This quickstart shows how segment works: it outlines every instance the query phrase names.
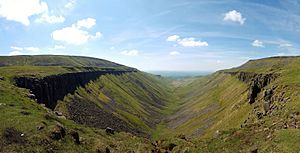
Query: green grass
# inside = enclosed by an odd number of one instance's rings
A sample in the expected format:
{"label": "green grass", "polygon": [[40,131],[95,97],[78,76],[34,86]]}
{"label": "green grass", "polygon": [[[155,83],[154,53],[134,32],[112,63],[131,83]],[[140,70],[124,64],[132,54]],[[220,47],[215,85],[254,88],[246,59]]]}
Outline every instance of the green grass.
{"label": "green grass", "polygon": [[[247,86],[235,78],[221,73],[217,73],[207,78],[203,77],[196,79],[193,83],[187,84],[184,86],[177,88],[175,94],[178,95],[178,102],[180,109],[173,115],[179,117],[179,120],[171,120],[169,124],[172,125],[180,124],[173,131],[178,134],[183,133],[192,136],[197,129],[200,128],[205,127],[206,124],[211,124],[207,130],[205,128],[204,131],[205,135],[210,136],[217,130],[223,130],[235,127],[239,127],[241,122],[242,122],[250,108],[249,106],[245,105],[246,101],[246,92]],[[180,122],[180,116],[187,117],[184,123]],[[244,109],[234,110],[233,111],[234,107],[240,107]]]}
{"label": "green grass", "polygon": [[60,74],[67,73],[75,72],[94,71],[119,70],[126,70],[130,71],[137,70],[126,66],[101,59],[87,57],[75,56],[51,55],[37,55],[35,56],[0,56],[0,75],[11,79],[16,76],[44,77],[50,75]]}
{"label": "green grass", "polygon": [[[0,82],[0,138],[0,150],[4,152],[44,152],[51,147],[60,152],[94,152],[98,149],[104,152],[107,147],[113,152],[148,152],[154,148],[151,143],[157,143],[160,149],[165,149],[171,144],[175,144],[174,152],[249,152],[253,146],[257,146],[260,152],[299,152],[299,145],[300,129],[283,129],[284,122],[290,123],[294,120],[288,118],[289,115],[300,110],[300,95],[299,91],[300,77],[300,57],[282,58],[270,58],[251,61],[238,68],[224,71],[241,71],[257,73],[277,73],[281,76],[265,88],[277,87],[274,91],[273,102],[278,108],[258,121],[254,110],[261,111],[263,103],[263,92],[258,94],[257,101],[251,106],[248,102],[247,97],[249,85],[240,81],[234,76],[225,74],[221,71],[206,77],[197,77],[184,80],[169,80],[141,72],[128,73],[120,75],[105,75],[91,82],[84,87],[79,87],[73,95],[69,94],[58,105],[57,109],[68,117],[67,104],[77,98],[81,98],[88,102],[93,102],[101,109],[108,111],[137,128],[151,135],[151,139],[140,138],[127,133],[120,132],[113,135],[108,135],[101,129],[94,129],[81,124],[77,124],[70,120],[59,119],[52,113],[28,98],[29,91],[14,86],[11,79],[17,75],[22,75],[38,77],[43,77],[49,75],[73,72],[90,71],[101,69],[101,64],[106,68],[113,67],[117,69],[123,69],[123,65],[118,65],[102,60],[79,57],[57,56],[46,57],[42,56],[24,56],[11,58],[0,57],[0,63],[14,66],[0,67],[0,76],[4,76],[5,80]],[[63,140],[55,141],[48,137],[58,123],[63,125],[67,131],[76,130],[83,139],[80,145],[74,144],[71,136],[67,135]],[[7,144],[3,136],[3,131],[9,127],[13,127],[25,134],[28,143],[24,145],[14,144]],[[240,126],[247,118],[249,127],[240,128]],[[37,130],[37,126],[46,124],[44,130]],[[204,132],[198,135],[194,132],[201,128]],[[283,103],[282,98],[290,98]],[[53,66],[40,66],[46,63]],[[21,114],[28,111],[29,115]],[[188,140],[183,139],[184,134]],[[154,125],[150,123],[159,123]],[[295,119],[299,120],[299,116]]]}
{"label": "green grass", "polygon": [[121,118],[135,127],[143,130],[148,133],[151,133],[152,129],[151,125],[148,123],[153,123],[161,118],[161,116],[171,111],[166,109],[171,103],[168,98],[170,98],[169,88],[163,84],[165,80],[160,80],[153,76],[152,75],[140,72],[130,73],[119,75],[105,75],[96,80],[91,82],[83,88],[79,88],[75,93],[77,94],[67,96],[64,101],[60,105],[66,104],[71,101],[78,97],[87,101],[95,103],[98,107],[103,108],[110,108],[113,110],[106,110],[113,113],[120,118]]}
{"label": "green grass", "polygon": [[294,129],[288,129],[286,130],[281,130],[276,132],[275,134],[276,136],[274,141],[279,147],[280,148],[286,152],[295,152],[293,153],[299,152],[300,148],[300,146],[295,144],[299,144],[300,140],[300,130]]}
{"label": "green grass", "polygon": [[0,65],[9,66],[60,66],[81,67],[121,67],[124,65],[122,65],[105,60],[89,57],[75,56],[55,55],[36,55],[34,56],[24,55],[22,56],[0,56]]}
{"label": "green grass", "polygon": [[[12,85],[7,81],[0,81],[0,111],[1,115],[0,118],[1,122],[0,127],[0,148],[1,152],[46,152],[47,149],[54,148],[60,152],[96,152],[97,149],[104,151],[107,146],[112,151],[120,152],[121,151],[136,151],[143,152],[150,149],[151,145],[149,141],[143,138],[139,138],[126,133],[116,133],[116,135],[108,136],[103,130],[90,128],[83,125],[77,124],[72,121],[56,118],[55,115],[47,113],[45,109],[34,101],[30,100],[26,95],[30,92],[26,90],[18,88]],[[79,132],[80,135],[83,139],[82,144],[76,145],[73,141],[72,137],[68,135],[62,140],[56,141],[49,138],[51,132],[57,123],[62,124],[68,132],[73,129]],[[20,131],[25,134],[25,137],[28,143],[24,145],[14,144],[6,144],[6,142],[3,138],[3,132],[7,127],[12,127]],[[41,130],[36,130],[39,125],[45,126],[45,128]],[[31,113],[28,115],[24,115],[20,113],[25,111]],[[45,116],[51,116],[50,118]]]}

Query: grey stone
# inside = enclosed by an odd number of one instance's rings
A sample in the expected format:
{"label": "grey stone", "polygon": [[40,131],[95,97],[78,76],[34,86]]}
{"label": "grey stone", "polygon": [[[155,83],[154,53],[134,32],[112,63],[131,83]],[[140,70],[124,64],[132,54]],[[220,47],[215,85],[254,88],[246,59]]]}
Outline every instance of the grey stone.
{"label": "grey stone", "polygon": [[108,134],[114,134],[115,130],[113,128],[107,127],[106,126],[105,132]]}

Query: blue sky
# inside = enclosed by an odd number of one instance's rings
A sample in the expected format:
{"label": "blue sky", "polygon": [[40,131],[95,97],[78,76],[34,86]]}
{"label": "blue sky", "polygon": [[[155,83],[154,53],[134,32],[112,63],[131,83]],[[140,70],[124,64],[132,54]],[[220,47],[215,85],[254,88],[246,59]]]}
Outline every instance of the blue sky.
{"label": "blue sky", "polygon": [[195,0],[83,0],[0,0],[0,55],[13,55],[60,54],[90,56],[106,59],[143,70],[165,70],[188,71],[196,70],[203,71],[213,71],[237,66],[251,59],[273,56],[300,55],[300,0],[275,1],[247,0],[228,0],[224,1],[214,0],[203,1]]}

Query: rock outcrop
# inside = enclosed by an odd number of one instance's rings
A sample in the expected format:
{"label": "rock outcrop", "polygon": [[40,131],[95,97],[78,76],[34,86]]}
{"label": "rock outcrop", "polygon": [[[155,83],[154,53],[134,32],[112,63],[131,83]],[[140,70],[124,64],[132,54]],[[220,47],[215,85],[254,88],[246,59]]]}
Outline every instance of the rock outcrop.
{"label": "rock outcrop", "polygon": [[69,93],[73,94],[74,92],[78,87],[86,85],[89,81],[96,80],[99,76],[107,74],[112,74],[119,75],[128,72],[134,72],[132,71],[116,71],[110,70],[112,71],[98,71],[86,72],[68,73],[56,75],[52,75],[41,78],[26,77],[24,76],[15,78],[15,82],[18,87],[26,88],[31,90],[35,97],[38,103],[43,104],[47,107],[51,109],[54,109],[57,104],[57,101],[63,99],[65,95]]}
{"label": "rock outcrop", "polygon": [[251,104],[255,102],[255,99],[257,96],[263,89],[265,87],[269,84],[270,84],[270,82],[274,80],[279,76],[275,74],[259,74],[255,76],[251,81],[249,91],[248,100],[249,98],[249,103]]}
{"label": "rock outcrop", "polygon": [[266,89],[264,92],[264,97],[263,95],[264,99],[263,97],[264,101],[264,106],[263,104],[264,108],[266,114],[270,109],[271,101],[271,99],[273,95],[273,89]]}
{"label": "rock outcrop", "polygon": [[64,138],[66,134],[66,130],[65,129],[62,125],[58,124],[57,124],[51,133],[50,138],[54,140],[59,140]]}
{"label": "rock outcrop", "polygon": [[249,92],[248,96],[249,102],[250,104],[254,103],[257,96],[263,89],[265,87],[273,81],[280,75],[272,73],[266,74],[260,74],[249,72],[225,72],[225,73],[236,76],[239,80],[248,84],[249,84]]}

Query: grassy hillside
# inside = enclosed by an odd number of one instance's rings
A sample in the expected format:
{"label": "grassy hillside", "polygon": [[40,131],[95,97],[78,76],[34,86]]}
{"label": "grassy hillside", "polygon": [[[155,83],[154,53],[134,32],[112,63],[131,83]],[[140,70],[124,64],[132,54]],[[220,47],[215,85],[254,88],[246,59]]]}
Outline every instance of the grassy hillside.
{"label": "grassy hillside", "polygon": [[[0,81],[0,111],[1,115],[0,118],[1,122],[0,127],[0,152],[96,152],[98,150],[104,153],[107,147],[109,150],[118,152],[123,151],[143,151],[151,149],[151,143],[147,140],[143,138],[139,138],[128,133],[117,133],[114,135],[108,135],[101,129],[92,128],[79,124],[77,124],[72,121],[57,117],[52,111],[38,104],[34,101],[28,98],[28,90],[17,88],[8,81]],[[72,134],[74,131],[79,133],[80,139],[80,144],[76,144]],[[65,134],[65,136],[60,128],[63,127]]]}
{"label": "grassy hillside", "polygon": [[[64,73],[103,70],[112,66],[115,70],[133,69],[109,62],[103,66],[97,65],[97,61],[107,62],[106,61],[81,57],[55,56],[56,57],[37,56],[32,58],[25,56],[15,61],[3,60],[6,66],[0,67],[0,109],[1,117],[0,134],[0,152],[99,152],[104,152],[108,149],[112,152],[167,152],[237,152],[249,152],[257,150],[261,152],[299,152],[300,120],[300,57],[276,57],[250,61],[239,67],[220,71],[208,76],[176,80],[165,79],[160,77],[137,71],[118,74],[105,74],[83,86],[78,87],[73,94],[68,94],[60,101],[54,111],[36,103],[35,99],[30,99],[30,93],[28,89],[18,88],[14,83],[14,77],[22,75],[38,78]],[[104,127],[112,127],[117,131],[114,135],[105,133]],[[37,62],[39,58],[45,58],[48,64]],[[61,63],[58,59],[62,59],[65,63]],[[63,113],[57,116],[57,111]]]}
{"label": "grassy hillside", "polygon": [[[170,91],[164,80],[152,75],[141,72],[137,72],[133,73],[128,73],[120,75],[108,75],[102,76],[97,80],[91,82],[83,88],[76,90],[74,95],[67,95],[63,102],[62,100],[56,110],[59,110],[69,115],[70,118],[79,122],[97,127],[113,127],[117,129],[119,128],[116,122],[112,123],[106,122],[107,118],[99,116],[95,116],[96,112],[105,112],[111,114],[116,117],[129,124],[130,128],[132,128],[142,132],[147,135],[150,135],[153,129],[163,116],[163,111],[170,102],[168,98],[172,97],[169,91]],[[73,106],[76,106],[76,103],[93,103],[99,109],[92,113],[86,113],[80,108],[74,112],[75,111]],[[95,118],[94,120],[80,119],[76,115],[76,113],[80,112],[89,116],[86,118]]]}
{"label": "grassy hillside", "polygon": [[178,133],[183,133],[191,137],[197,137],[205,135],[211,135],[217,130],[221,130],[235,127],[239,127],[241,122],[246,119],[247,112],[251,109],[249,104],[248,106],[246,100],[247,91],[247,85],[242,83],[238,79],[222,73],[217,73],[213,75],[206,78],[200,78],[185,86],[177,88],[175,92],[179,93],[180,101],[180,109],[174,114],[168,118],[167,123],[168,127],[175,130],[177,134]]}
{"label": "grassy hillside", "polygon": [[[9,66],[4,66],[0,67],[0,99],[1,127],[0,152],[104,152],[108,150],[115,152],[134,151],[145,152],[153,149],[151,141],[142,137],[137,137],[133,135],[137,135],[148,137],[152,132],[156,123],[160,121],[169,102],[170,95],[169,88],[164,79],[148,74],[141,72],[131,72],[133,69],[109,62],[102,66],[85,64],[88,63],[95,63],[94,59],[88,58],[84,65],[81,59],[87,59],[82,57],[48,56],[19,56],[14,59],[7,57],[1,59],[1,63],[10,63]],[[80,87],[72,94],[67,95],[63,101],[62,100],[55,111],[62,111],[64,116],[58,115],[53,111],[41,105],[37,104],[35,100],[30,98],[30,90],[16,87],[13,78],[23,76],[39,79],[49,76],[60,74],[87,71],[111,70],[111,67],[106,66],[113,66],[114,70],[127,70],[132,73],[114,74],[109,74],[103,75],[96,80],[92,81],[86,85]],[[103,129],[109,126],[115,128],[118,132],[113,135],[105,133]],[[66,63],[56,65],[51,63],[59,63],[59,58]],[[42,64],[37,64],[39,60],[46,62]],[[82,65],[78,65],[77,61],[81,61]],[[87,66],[98,66],[96,67],[85,67]],[[70,120],[66,119],[65,116],[69,118]],[[95,60],[98,62],[103,60]]]}
{"label": "grassy hillside", "polygon": [[[174,135],[185,134],[187,137],[194,138],[196,144],[204,144],[203,148],[208,152],[247,152],[257,149],[261,152],[298,152],[300,148],[287,146],[299,146],[298,136],[300,132],[299,127],[300,123],[299,116],[299,83],[300,57],[276,57],[257,60],[252,60],[237,68],[221,71],[207,77],[194,78],[193,80],[182,84],[176,84],[175,92],[178,96],[178,100],[179,110],[168,118],[165,122],[166,126],[172,130],[165,130],[166,135]],[[253,91],[258,92],[254,102],[249,104],[249,96]],[[262,85],[266,78],[273,75],[277,77],[272,81]],[[255,84],[262,88],[257,91],[254,90]]]}
{"label": "grassy hillside", "polygon": [[75,56],[54,55],[38,55],[32,56],[28,55],[25,55],[21,56],[0,56],[0,66],[62,66],[83,67],[116,67],[123,66],[123,65],[111,62],[106,60],[89,57]]}
{"label": "grassy hillside", "polygon": [[95,71],[110,71],[114,70],[116,71],[120,70],[129,71],[136,71],[136,69],[132,68],[106,60],[88,57],[74,56],[52,55],[36,55],[34,56],[25,55],[21,56],[0,56],[0,72],[1,76],[11,78],[18,76],[42,77],[52,75],[78,72]]}

